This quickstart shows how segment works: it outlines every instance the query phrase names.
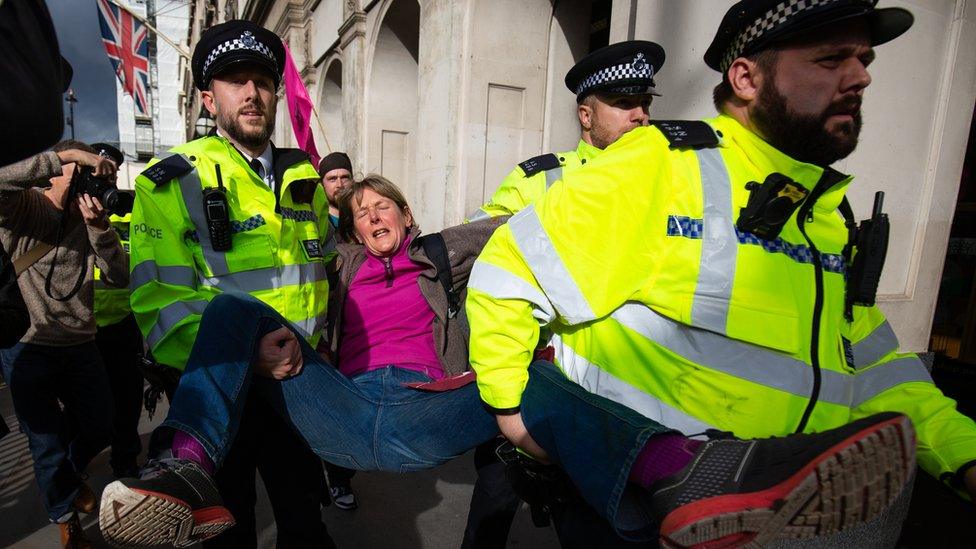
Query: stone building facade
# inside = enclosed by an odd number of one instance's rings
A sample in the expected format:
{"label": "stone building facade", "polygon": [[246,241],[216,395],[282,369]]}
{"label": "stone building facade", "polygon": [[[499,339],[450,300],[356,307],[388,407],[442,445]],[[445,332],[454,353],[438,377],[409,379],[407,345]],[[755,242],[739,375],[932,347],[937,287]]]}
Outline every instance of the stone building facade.
{"label": "stone building facade", "polygon": [[[350,154],[357,175],[378,171],[404,188],[422,227],[430,232],[456,223],[486,200],[515,163],[541,153],[573,149],[578,138],[574,97],[562,83],[569,66],[595,47],[632,38],[653,40],[665,46],[668,58],[656,82],[663,96],[653,102],[652,118],[699,118],[713,115],[710,91],[720,78],[700,60],[731,0],[295,0],[197,0],[191,9],[190,47],[202,28],[232,15],[256,21],[279,34],[289,45],[318,112],[312,126],[321,153],[342,149]],[[868,216],[874,190],[887,191],[886,209],[892,220],[892,243],[879,297],[906,349],[926,350],[976,95],[976,3],[966,0],[882,0],[882,6],[905,6],[916,15],[916,25],[902,38],[879,48],[864,106],[866,121],[859,150],[837,168],[858,174],[850,195],[858,217]],[[295,142],[281,101],[274,143],[288,147]],[[184,115],[190,136],[200,107],[188,93]]]}

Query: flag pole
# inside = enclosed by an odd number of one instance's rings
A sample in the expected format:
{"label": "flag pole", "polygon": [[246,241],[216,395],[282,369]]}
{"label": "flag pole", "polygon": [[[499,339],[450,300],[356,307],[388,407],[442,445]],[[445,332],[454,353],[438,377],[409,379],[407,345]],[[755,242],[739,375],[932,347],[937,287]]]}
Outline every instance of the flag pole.
{"label": "flag pole", "polygon": [[144,24],[148,29],[161,38],[168,44],[175,49],[177,53],[188,61],[192,60],[190,54],[160,31],[151,24],[143,17],[135,13],[125,6],[121,4],[116,0],[107,0],[108,2],[129,13],[134,18]]}
{"label": "flag pole", "polygon": [[325,141],[327,148],[330,153],[334,151],[333,150],[330,144],[322,123],[321,118],[317,110],[313,104],[312,111],[315,116],[316,121],[319,128]]}

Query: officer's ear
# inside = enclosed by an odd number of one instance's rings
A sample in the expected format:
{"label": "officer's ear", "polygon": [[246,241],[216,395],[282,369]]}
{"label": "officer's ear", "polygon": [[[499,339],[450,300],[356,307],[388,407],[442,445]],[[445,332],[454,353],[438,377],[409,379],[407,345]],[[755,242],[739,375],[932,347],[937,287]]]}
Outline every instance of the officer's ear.
{"label": "officer's ear", "polygon": [[209,112],[212,117],[216,118],[216,107],[212,81],[206,90],[201,91],[201,101],[205,109]]}
{"label": "officer's ear", "polygon": [[589,99],[593,96],[591,95],[578,104],[578,116],[581,128],[584,131],[588,131],[592,129],[593,108]]}
{"label": "officer's ear", "polygon": [[736,99],[744,103],[751,103],[758,97],[759,91],[763,78],[762,72],[757,63],[753,60],[743,57],[738,57],[730,66],[727,73],[728,80],[731,88]]}

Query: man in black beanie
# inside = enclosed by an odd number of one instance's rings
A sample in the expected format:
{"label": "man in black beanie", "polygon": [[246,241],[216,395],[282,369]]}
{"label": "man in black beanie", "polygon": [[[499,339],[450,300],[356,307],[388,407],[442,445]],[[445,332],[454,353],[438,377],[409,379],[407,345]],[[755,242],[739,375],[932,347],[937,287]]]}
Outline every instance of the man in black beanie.
{"label": "man in black beanie", "polygon": [[352,167],[350,159],[345,152],[332,152],[320,160],[318,171],[322,179],[322,184],[328,199],[330,222],[333,228],[337,230],[339,212],[336,197],[341,190],[352,182]]}

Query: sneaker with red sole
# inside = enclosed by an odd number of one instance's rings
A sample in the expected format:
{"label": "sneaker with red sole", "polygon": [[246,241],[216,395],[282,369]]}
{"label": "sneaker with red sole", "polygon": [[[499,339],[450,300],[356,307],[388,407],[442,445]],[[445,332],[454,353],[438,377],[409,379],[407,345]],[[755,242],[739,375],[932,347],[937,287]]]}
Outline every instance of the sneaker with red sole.
{"label": "sneaker with red sole", "polygon": [[748,440],[724,439],[707,441],[682,471],[653,485],[650,489],[655,516],[661,517],[660,538],[662,546],[670,548],[690,548],[761,547],[775,540],[813,538],[833,534],[873,519],[887,509],[904,489],[915,468],[915,434],[910,420],[900,413],[883,413],[859,420],[839,428],[815,434],[800,434],[779,438]]}
{"label": "sneaker with red sole", "polygon": [[98,522],[103,536],[110,544],[121,547],[146,547],[162,545],[184,547],[215,536],[234,525],[235,521],[231,513],[224,507],[216,486],[208,473],[192,461],[177,459],[154,460],[142,470],[139,478],[128,478],[111,482],[103,491]]}

